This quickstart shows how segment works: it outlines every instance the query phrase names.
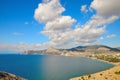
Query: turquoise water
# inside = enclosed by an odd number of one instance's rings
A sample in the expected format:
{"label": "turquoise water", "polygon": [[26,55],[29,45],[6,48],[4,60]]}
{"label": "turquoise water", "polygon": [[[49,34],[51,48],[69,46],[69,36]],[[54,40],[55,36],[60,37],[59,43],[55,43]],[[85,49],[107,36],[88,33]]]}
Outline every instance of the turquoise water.
{"label": "turquoise water", "polygon": [[99,71],[104,70],[108,68],[113,67],[113,66],[114,65],[110,64],[96,60],[91,59],[83,57],[66,57],[60,56],[44,55],[26,55],[12,54],[14,55],[6,54],[1,54],[0,57],[0,71],[4,71],[12,73],[20,76],[25,78],[29,80],[69,80],[70,78],[79,76],[87,74],[94,73]]}

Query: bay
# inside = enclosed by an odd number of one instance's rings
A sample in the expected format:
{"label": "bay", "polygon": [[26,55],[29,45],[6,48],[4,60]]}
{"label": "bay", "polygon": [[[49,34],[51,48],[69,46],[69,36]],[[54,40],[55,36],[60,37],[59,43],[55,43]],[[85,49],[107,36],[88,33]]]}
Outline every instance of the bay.
{"label": "bay", "polygon": [[0,54],[0,71],[3,71],[15,74],[25,78],[29,80],[69,80],[71,78],[80,76],[93,73],[107,69],[113,67],[114,65],[99,61],[84,57],[69,57],[61,56],[45,55],[28,55],[12,54]]}

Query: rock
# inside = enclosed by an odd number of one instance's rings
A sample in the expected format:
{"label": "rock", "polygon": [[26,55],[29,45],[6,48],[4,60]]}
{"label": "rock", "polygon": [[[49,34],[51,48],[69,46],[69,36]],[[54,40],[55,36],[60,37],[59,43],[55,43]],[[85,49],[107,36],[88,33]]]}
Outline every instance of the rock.
{"label": "rock", "polygon": [[0,80],[27,80],[25,79],[20,77],[10,73],[4,72],[0,72]]}

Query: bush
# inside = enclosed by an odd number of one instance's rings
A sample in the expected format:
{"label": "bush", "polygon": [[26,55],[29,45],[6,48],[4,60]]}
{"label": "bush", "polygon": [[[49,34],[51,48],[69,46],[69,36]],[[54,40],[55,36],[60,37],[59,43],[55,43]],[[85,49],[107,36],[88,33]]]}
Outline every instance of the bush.
{"label": "bush", "polygon": [[102,76],[104,74],[101,73],[100,75]]}
{"label": "bush", "polygon": [[120,76],[120,71],[116,71],[118,72],[115,72],[115,74],[119,74]]}
{"label": "bush", "polygon": [[90,76],[92,75],[88,75],[88,78],[92,77]]}

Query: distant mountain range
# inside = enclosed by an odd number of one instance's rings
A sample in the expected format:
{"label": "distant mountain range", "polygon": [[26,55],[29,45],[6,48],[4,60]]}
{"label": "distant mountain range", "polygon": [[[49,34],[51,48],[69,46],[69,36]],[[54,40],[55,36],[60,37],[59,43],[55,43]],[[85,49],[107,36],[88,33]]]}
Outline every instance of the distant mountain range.
{"label": "distant mountain range", "polygon": [[51,54],[60,55],[64,53],[64,54],[70,52],[74,52],[87,53],[107,53],[120,52],[120,49],[116,48],[112,48],[104,45],[91,45],[89,46],[80,46],[69,49],[59,49],[53,48],[49,48],[45,50],[36,50],[38,51],[32,50],[24,51],[24,53],[29,54],[35,54],[33,53],[42,54],[40,53],[45,54]]}
{"label": "distant mountain range", "polygon": [[108,51],[120,51],[120,50],[116,48],[112,48],[104,45],[93,45],[89,46],[80,46],[73,48],[67,50],[74,51],[78,51],[82,52],[91,51],[97,51],[101,50]]}

